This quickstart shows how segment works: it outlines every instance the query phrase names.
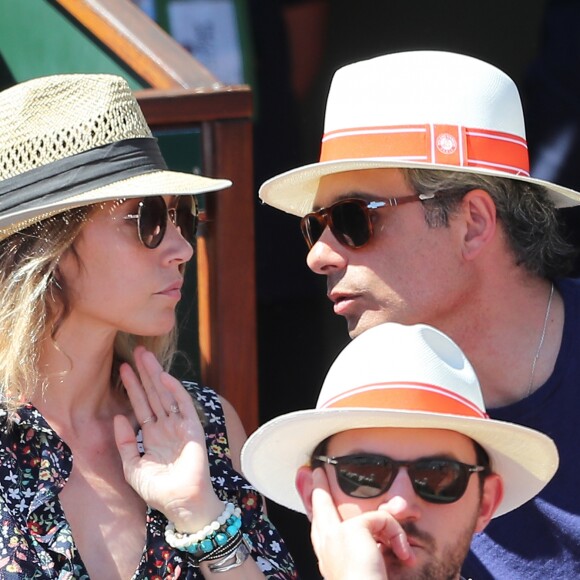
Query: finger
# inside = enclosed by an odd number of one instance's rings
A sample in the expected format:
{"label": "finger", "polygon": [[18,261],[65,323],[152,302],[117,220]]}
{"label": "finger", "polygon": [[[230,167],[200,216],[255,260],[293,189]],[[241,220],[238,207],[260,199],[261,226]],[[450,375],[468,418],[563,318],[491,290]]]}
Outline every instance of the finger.
{"label": "finger", "polygon": [[323,468],[316,468],[313,473],[313,488],[311,500],[312,506],[311,537],[312,542],[315,549],[324,545],[328,530],[337,529],[341,522],[341,520],[330,493],[327,477]]}
{"label": "finger", "polygon": [[134,352],[135,364],[137,368],[141,382],[147,396],[149,404],[154,414],[159,418],[164,418],[170,414],[170,406],[173,401],[164,401],[163,390],[160,377],[163,370],[154,354],[148,351],[143,347],[137,347]]}
{"label": "finger", "polygon": [[379,509],[379,510],[365,513],[360,516],[366,523],[368,529],[376,540],[391,548],[394,554],[401,560],[407,560],[413,555],[408,540],[407,535],[399,522],[387,510]]}
{"label": "finger", "polygon": [[179,409],[179,414],[174,416],[183,419],[197,431],[199,436],[205,437],[201,421],[191,395],[186,389],[181,382],[166,372],[162,372],[160,379],[162,384],[171,397],[175,404]]}
{"label": "finger", "polygon": [[115,440],[123,465],[123,469],[126,477],[132,466],[139,460],[140,456],[137,447],[136,437],[129,421],[124,415],[118,415],[114,417],[114,434]]}
{"label": "finger", "polygon": [[341,520],[331,496],[327,477],[323,468],[319,467],[313,471],[313,484],[312,501],[313,511],[317,516],[322,518],[325,522],[338,524]]}
{"label": "finger", "polygon": [[120,367],[120,376],[128,396],[136,418],[142,428],[151,418],[155,416],[141,382],[136,374],[129,364],[123,363]]}
{"label": "finger", "polygon": [[[191,400],[180,381],[179,381],[164,371],[154,354],[149,351],[144,351],[140,359],[145,373],[148,380],[146,388],[150,386],[155,393],[164,411],[167,416],[178,414],[181,412],[181,408],[174,395],[173,390],[177,389],[186,393],[188,399]],[[168,388],[168,382],[171,388],[172,384],[176,389]]]}

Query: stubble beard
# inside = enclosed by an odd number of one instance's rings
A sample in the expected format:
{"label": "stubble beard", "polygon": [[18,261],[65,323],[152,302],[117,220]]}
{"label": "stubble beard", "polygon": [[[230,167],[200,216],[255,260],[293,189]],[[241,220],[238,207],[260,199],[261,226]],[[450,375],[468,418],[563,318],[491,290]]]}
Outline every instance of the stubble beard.
{"label": "stubble beard", "polygon": [[437,556],[433,555],[436,550],[437,544],[432,536],[420,531],[412,524],[403,526],[408,535],[420,538],[425,551],[430,555],[425,563],[418,568],[409,569],[404,563],[392,556],[385,559],[389,580],[456,580],[460,578],[460,571],[469,549],[474,532],[477,516],[474,516],[473,521],[469,523],[461,533],[457,533],[455,537],[446,545],[441,554]]}

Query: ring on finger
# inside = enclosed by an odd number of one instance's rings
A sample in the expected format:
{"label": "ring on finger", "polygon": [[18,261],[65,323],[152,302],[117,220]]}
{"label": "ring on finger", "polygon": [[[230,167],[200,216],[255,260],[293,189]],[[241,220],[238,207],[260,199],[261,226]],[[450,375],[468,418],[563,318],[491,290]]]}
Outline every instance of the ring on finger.
{"label": "ring on finger", "polygon": [[156,416],[154,415],[152,415],[148,417],[141,421],[140,425],[143,427],[145,424],[156,421]]}
{"label": "ring on finger", "polygon": [[173,413],[180,413],[180,409],[178,405],[179,404],[173,403],[170,407],[170,411]]}

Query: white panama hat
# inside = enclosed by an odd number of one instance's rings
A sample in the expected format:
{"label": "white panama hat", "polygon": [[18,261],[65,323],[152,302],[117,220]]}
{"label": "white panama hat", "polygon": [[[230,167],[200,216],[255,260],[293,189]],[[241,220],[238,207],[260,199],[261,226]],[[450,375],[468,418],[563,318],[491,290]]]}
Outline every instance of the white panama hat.
{"label": "white panama hat", "polygon": [[435,51],[413,51],[386,55],[348,65],[338,70],[333,78],[328,96],[320,161],[283,173],[265,182],[259,190],[260,198],[269,205],[301,217],[312,210],[321,177],[340,172],[376,168],[421,168],[468,172],[513,179],[545,186],[557,207],[580,205],[580,192],[530,177],[523,111],[517,88],[512,79],[496,67],[475,58],[455,53]]}
{"label": "white panama hat", "polygon": [[269,421],[252,434],[242,449],[242,471],[256,489],[275,502],[294,510],[305,512],[295,485],[296,473],[301,466],[309,465],[312,452],[321,441],[337,433],[357,428],[388,427],[444,429],[464,434],[479,443],[489,455],[492,470],[503,478],[504,496],[494,517],[514,509],[535,496],[549,481],[557,469],[559,460],[555,444],[548,436],[524,426],[490,419],[486,413],[478,380],[470,363],[456,344],[443,333],[427,325],[406,326],[395,323],[385,323],[369,329],[351,341],[338,356],[327,374],[315,409],[292,412]]}
{"label": "white panama hat", "polygon": [[105,74],[66,74],[35,78],[0,92],[0,239],[41,220],[69,209],[109,200],[162,195],[195,195],[230,187],[231,181],[168,170],[157,143],[127,82],[121,77]]}

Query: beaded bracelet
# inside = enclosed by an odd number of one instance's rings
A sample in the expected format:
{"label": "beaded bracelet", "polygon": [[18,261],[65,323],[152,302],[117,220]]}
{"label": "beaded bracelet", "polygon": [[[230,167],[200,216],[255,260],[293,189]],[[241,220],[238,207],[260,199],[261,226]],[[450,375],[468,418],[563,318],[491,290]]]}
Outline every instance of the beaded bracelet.
{"label": "beaded bracelet", "polygon": [[197,557],[197,562],[200,563],[204,561],[213,561],[229,557],[230,555],[234,553],[242,542],[243,535],[239,531],[236,535],[231,538],[227,543],[222,546],[220,546],[211,552]]}
{"label": "beaded bracelet", "polygon": [[201,530],[192,534],[177,532],[172,522],[167,523],[165,531],[165,538],[170,547],[191,553],[194,557],[201,561],[213,557],[214,552],[218,558],[224,555],[222,548],[228,547],[233,544],[232,540],[239,534],[242,525],[241,514],[241,509],[229,501],[225,507],[224,511],[217,519],[206,526]]}

